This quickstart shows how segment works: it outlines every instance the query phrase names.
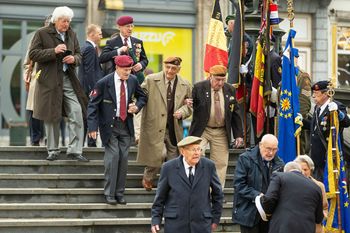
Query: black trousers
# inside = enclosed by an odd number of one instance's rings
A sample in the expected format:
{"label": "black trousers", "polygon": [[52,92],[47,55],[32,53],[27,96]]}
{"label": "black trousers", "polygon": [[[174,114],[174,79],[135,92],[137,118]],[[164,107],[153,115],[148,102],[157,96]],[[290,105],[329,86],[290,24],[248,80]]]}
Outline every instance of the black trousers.
{"label": "black trousers", "polygon": [[268,222],[266,222],[262,220],[260,220],[259,223],[252,227],[240,226],[241,232],[242,233],[268,233]]}
{"label": "black trousers", "polygon": [[29,124],[29,128],[30,134],[31,144],[37,144],[44,136],[44,128],[43,121],[33,118],[33,111],[29,110],[28,109]]}

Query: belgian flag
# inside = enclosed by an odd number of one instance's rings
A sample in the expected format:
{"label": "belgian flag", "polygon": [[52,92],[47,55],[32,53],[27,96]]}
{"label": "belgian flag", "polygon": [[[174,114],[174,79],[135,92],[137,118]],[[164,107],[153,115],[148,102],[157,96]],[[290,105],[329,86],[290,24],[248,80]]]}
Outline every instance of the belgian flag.
{"label": "belgian flag", "polygon": [[208,36],[207,38],[205,54],[204,61],[204,71],[208,73],[210,68],[215,65],[222,65],[227,67],[228,61],[228,54],[226,44],[226,37],[224,31],[224,27],[219,0],[214,0],[214,4],[213,11],[209,24]]}

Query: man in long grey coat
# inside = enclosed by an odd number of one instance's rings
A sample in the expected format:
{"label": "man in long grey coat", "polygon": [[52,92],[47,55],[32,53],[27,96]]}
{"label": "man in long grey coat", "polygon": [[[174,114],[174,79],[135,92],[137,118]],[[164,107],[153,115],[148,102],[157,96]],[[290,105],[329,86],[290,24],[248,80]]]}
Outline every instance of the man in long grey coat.
{"label": "man in long grey coat", "polygon": [[216,171],[215,164],[210,160],[201,156],[201,150],[200,143],[202,139],[194,136],[190,136],[183,139],[177,144],[179,148],[181,156],[165,163],[162,168],[157,191],[152,208],[152,224],[151,229],[152,233],[159,231],[163,216],[165,220],[164,228],[164,232],[169,233],[210,233],[216,229],[220,221],[223,199],[223,194],[220,182]]}
{"label": "man in long grey coat", "polygon": [[160,170],[161,165],[166,160],[174,159],[178,154],[176,145],[183,137],[183,133],[182,120],[190,116],[192,112],[191,105],[191,88],[190,84],[178,75],[181,67],[181,58],[177,57],[169,57],[164,60],[163,71],[147,76],[141,87],[148,93],[148,101],[142,112],[141,128],[138,154],[137,161],[146,166],[144,172],[142,183],[144,188],[149,191],[152,190],[153,185],[152,181]]}
{"label": "man in long grey coat", "polygon": [[56,160],[59,155],[59,126],[62,116],[68,117],[69,141],[67,152],[68,157],[81,161],[87,162],[88,160],[82,156],[83,136],[83,118],[86,114],[87,98],[83,92],[75,73],[75,68],[80,64],[81,60],[80,49],[76,34],[69,26],[74,14],[70,7],[56,7],[52,14],[51,23],[49,26],[38,29],[33,38],[29,54],[30,59],[37,64],[37,71],[36,75],[37,83],[37,88],[34,95],[34,101],[33,117],[44,121],[47,135],[47,145],[48,155],[47,160]]}

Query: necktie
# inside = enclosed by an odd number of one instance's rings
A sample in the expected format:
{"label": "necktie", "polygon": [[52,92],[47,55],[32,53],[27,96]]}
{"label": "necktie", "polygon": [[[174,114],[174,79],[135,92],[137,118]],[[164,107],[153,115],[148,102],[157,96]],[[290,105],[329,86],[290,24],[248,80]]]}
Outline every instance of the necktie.
{"label": "necktie", "polygon": [[321,109],[320,107],[316,107],[316,117],[319,117]]}
{"label": "necktie", "polygon": [[[65,34],[63,33],[59,33],[60,36],[63,42],[65,41]],[[67,64],[64,63],[63,66],[63,71],[65,72],[68,68]]]}
{"label": "necktie", "polygon": [[125,80],[121,80],[120,93],[120,114],[119,114],[122,121],[126,121],[125,120],[127,116],[126,107],[126,97],[124,81]]}
{"label": "necktie", "polygon": [[193,176],[192,169],[194,167],[189,167],[189,181],[191,185],[192,185],[194,178],[194,174]]}
{"label": "necktie", "polygon": [[215,116],[215,120],[217,124],[221,123],[222,119],[221,107],[220,102],[220,97],[218,91],[214,91],[214,100]]}
{"label": "necktie", "polygon": [[269,161],[263,160],[264,166],[264,170],[268,181],[269,179]]}
{"label": "necktie", "polygon": [[171,81],[168,81],[167,92],[167,105],[169,110],[171,98],[172,92],[171,85]]}
{"label": "necktie", "polygon": [[124,46],[128,46],[128,42],[127,44],[128,41],[128,38],[124,38]]}

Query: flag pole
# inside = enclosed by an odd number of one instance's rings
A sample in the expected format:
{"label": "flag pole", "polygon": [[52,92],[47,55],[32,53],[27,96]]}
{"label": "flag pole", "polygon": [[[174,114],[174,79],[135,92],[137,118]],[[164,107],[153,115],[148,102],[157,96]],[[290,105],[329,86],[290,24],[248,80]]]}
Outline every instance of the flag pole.
{"label": "flag pole", "polygon": [[[341,211],[340,200],[339,181],[340,169],[340,165],[338,162],[338,157],[336,152],[338,148],[338,128],[336,124],[335,123],[335,119],[338,117],[335,110],[330,113],[330,121],[332,136],[332,152],[333,168],[335,187],[335,192],[337,205],[338,221],[338,229],[339,233],[342,233],[342,226]],[[327,93],[330,98],[332,102],[334,97],[335,92],[334,87],[335,77],[333,76],[331,81],[329,82],[328,89]]]}
{"label": "flag pole", "polygon": [[[265,45],[266,65],[266,76],[265,83],[266,81],[267,80],[271,80],[271,73],[270,68],[271,70],[270,57],[270,11],[269,7],[270,3],[270,0],[266,0],[265,7],[265,17],[266,21],[265,38]],[[269,133],[270,133],[269,126],[270,115],[269,111],[270,105],[270,96],[268,96],[267,99],[267,104],[266,102],[267,109],[266,113],[267,117],[266,122],[266,132]]]}

